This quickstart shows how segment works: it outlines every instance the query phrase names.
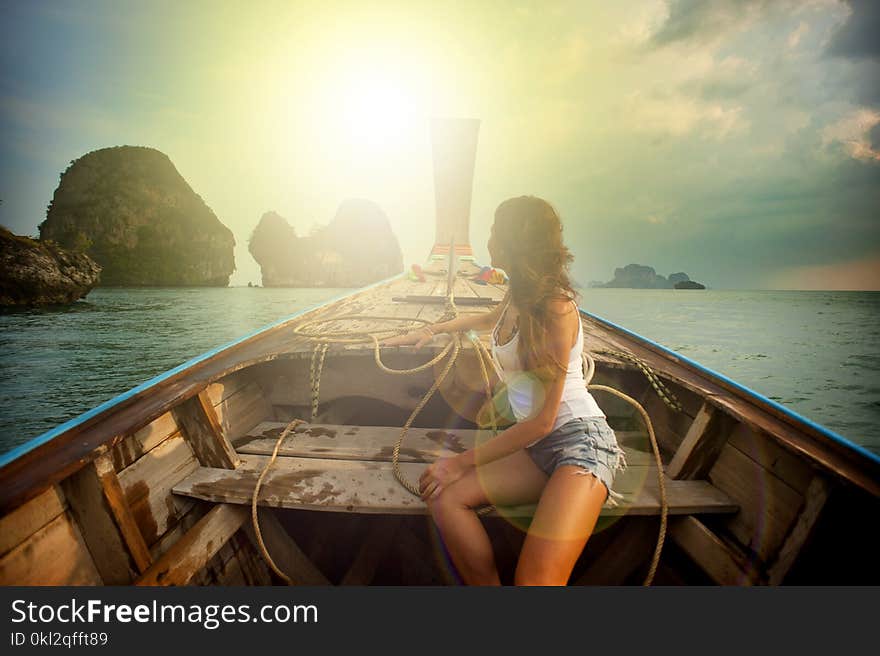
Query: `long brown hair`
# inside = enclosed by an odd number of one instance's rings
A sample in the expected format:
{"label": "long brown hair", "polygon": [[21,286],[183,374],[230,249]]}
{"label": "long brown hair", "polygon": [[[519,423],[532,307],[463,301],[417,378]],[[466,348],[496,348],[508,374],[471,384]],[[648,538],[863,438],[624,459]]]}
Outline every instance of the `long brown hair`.
{"label": "long brown hair", "polygon": [[520,310],[517,322],[519,337],[517,352],[523,369],[533,372],[540,380],[549,381],[566,372],[567,362],[560,363],[547,348],[547,336],[549,320],[549,300],[554,299],[570,300],[578,297],[572,286],[568,270],[574,257],[562,241],[562,225],[559,215],[549,202],[533,196],[522,196],[505,200],[496,209],[493,230],[494,245],[503,261],[504,269],[509,277],[509,300]]}

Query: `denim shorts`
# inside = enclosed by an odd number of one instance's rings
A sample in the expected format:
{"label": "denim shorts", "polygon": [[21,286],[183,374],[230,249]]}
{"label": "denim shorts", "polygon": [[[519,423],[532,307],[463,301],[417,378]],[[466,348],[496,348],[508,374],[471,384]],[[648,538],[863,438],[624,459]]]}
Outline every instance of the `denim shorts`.
{"label": "denim shorts", "polygon": [[609,494],[605,504],[614,507],[623,496],[611,490],[615,474],[626,467],[624,452],[618,445],[615,434],[604,417],[582,417],[571,419],[536,443],[525,449],[537,466],[549,476],[561,465],[575,465],[594,475],[606,486]]}

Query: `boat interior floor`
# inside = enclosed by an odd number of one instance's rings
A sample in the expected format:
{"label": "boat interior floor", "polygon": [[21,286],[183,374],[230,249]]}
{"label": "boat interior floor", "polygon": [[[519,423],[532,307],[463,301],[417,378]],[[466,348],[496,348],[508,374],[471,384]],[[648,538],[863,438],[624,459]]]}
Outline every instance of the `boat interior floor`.
{"label": "boat interior floor", "polygon": [[[393,470],[393,452],[402,429],[397,427],[315,424],[298,425],[280,444],[277,458],[262,482],[258,505],[268,507],[392,515],[428,514],[427,505],[396,481]],[[285,426],[284,422],[263,421],[234,444],[241,463],[234,469],[200,467],[173,488],[174,493],[213,502],[250,505],[257,480],[269,461],[278,438]],[[618,439],[626,454],[627,468],[615,478],[614,490],[624,496],[617,506],[606,505],[602,515],[658,515],[661,509],[657,467],[651,452],[644,449],[645,435],[634,431],[617,431]],[[489,432],[471,429],[409,428],[399,455],[400,472],[405,479],[416,485],[423,470],[438,457],[453,455],[472,447],[478,439],[487,439]],[[669,514],[735,513],[739,508],[728,496],[704,480],[677,480],[664,477]],[[534,505],[493,509],[494,514],[531,516]]]}
{"label": "boat interior floor", "polygon": [[[402,431],[401,427],[306,423],[298,425],[279,445],[277,457],[262,481],[258,501],[260,521],[267,548],[297,584],[369,584],[377,579],[428,584],[457,583],[431,523],[426,505],[396,479],[393,469],[393,453]],[[624,497],[614,508],[606,503],[595,532],[615,527],[590,541],[598,546],[612,538],[624,548],[601,548],[599,559],[577,569],[577,584],[610,584],[623,578],[622,567],[631,574],[639,563],[648,560],[656,542],[661,503],[656,464],[644,432],[617,430],[618,441],[626,453],[627,467],[615,480],[614,489]],[[234,443],[238,465],[233,469],[199,467],[172,489],[175,494],[217,504],[212,512],[235,512],[234,522],[218,522],[217,526],[245,527],[253,537],[249,511],[256,483],[268,463],[286,423],[263,420]],[[425,467],[439,457],[461,452],[491,435],[487,431],[455,428],[409,428],[399,452],[400,474],[415,485]],[[705,480],[677,480],[664,476],[669,516],[730,515],[740,510],[736,502]],[[535,506],[495,507],[483,519],[499,549],[508,549],[510,557],[497,560],[509,580]],[[330,546],[347,536],[359,546],[352,561],[339,562]],[[392,552],[405,555],[392,560],[401,573],[388,575],[387,565],[378,567],[383,557]],[[434,558],[425,559],[426,543]],[[271,509],[286,509],[277,515]]]}

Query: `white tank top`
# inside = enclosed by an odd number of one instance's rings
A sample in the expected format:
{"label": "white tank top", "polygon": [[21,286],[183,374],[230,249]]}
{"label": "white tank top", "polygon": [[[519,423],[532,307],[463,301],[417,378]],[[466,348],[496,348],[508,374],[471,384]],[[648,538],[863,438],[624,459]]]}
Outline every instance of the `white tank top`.
{"label": "white tank top", "polygon": [[[543,406],[545,393],[543,386],[534,374],[523,371],[517,354],[518,332],[505,344],[497,345],[497,330],[507,310],[506,306],[491,333],[491,349],[495,368],[499,378],[506,383],[510,405],[515,417],[518,422],[536,415]],[[584,342],[583,323],[581,319],[577,340],[570,353],[562,395],[553,431],[574,417],[606,417],[586,387],[583,372],[582,354]]]}

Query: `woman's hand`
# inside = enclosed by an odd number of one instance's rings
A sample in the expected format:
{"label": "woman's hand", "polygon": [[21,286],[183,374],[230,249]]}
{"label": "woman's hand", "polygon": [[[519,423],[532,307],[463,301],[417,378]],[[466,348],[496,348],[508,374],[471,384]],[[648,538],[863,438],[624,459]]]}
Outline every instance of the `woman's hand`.
{"label": "woman's hand", "polygon": [[421,497],[425,502],[434,499],[447,487],[463,476],[471,466],[464,464],[457,456],[438,459],[426,468],[420,478],[419,487]]}
{"label": "woman's hand", "polygon": [[379,346],[392,346],[409,345],[413,344],[420,347],[432,341],[434,334],[427,326],[423,328],[408,333],[384,339],[379,341]]}

